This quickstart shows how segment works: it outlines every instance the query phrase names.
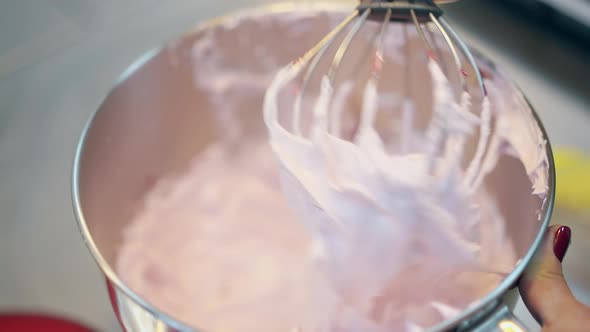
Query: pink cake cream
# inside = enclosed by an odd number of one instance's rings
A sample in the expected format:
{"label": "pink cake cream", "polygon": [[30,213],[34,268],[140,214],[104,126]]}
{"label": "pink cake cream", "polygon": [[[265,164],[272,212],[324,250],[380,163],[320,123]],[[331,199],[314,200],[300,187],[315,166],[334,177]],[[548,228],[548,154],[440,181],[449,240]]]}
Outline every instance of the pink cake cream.
{"label": "pink cake cream", "polygon": [[[418,100],[382,91],[364,81],[362,89],[346,81],[334,88],[325,82],[317,88],[321,95],[312,104],[305,102],[307,113],[304,129],[297,132],[282,112],[291,112],[292,96],[278,92],[289,89],[297,73],[280,67],[303,52],[342,17],[343,13],[300,10],[294,12],[255,14],[231,18],[207,29],[195,41],[192,54],[195,87],[209,94],[225,138],[196,155],[183,173],[161,179],[145,197],[145,203],[126,229],[116,268],[124,282],[152,305],[183,322],[207,332],[352,332],[421,331],[454,317],[492,291],[515,266],[518,258],[505,230],[506,220],[485,186],[485,178],[502,154],[519,159],[531,182],[531,194],[543,198],[547,190],[547,164],[542,137],[521,95],[501,77],[486,80],[490,98],[454,98],[450,83],[437,64],[424,58],[411,79],[429,87],[418,92],[422,98],[432,98],[429,113]],[[244,129],[234,110],[244,106],[260,108],[260,122],[268,127],[268,137],[243,137]],[[390,32],[385,60],[401,67],[406,65],[404,33]],[[228,40],[237,40],[256,57],[245,59],[222,52]],[[399,126],[378,122],[380,108],[393,108],[400,111],[389,115]],[[400,77],[386,74],[384,85],[399,84]],[[277,39],[290,41],[289,50],[277,51]],[[346,115],[362,109],[365,116],[351,121]],[[438,118],[453,118],[451,127],[432,120]],[[389,125],[394,133],[381,135]],[[331,108],[321,101],[331,100]]]}

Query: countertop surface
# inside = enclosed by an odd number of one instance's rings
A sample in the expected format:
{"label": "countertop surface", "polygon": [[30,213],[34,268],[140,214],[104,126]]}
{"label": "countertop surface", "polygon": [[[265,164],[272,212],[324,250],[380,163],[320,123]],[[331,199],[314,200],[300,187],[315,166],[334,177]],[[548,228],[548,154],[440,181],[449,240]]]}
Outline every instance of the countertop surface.
{"label": "countertop surface", "polygon": [[[0,0],[0,311],[31,310],[53,313],[73,318],[105,331],[119,330],[107,300],[103,279],[79,235],[72,212],[70,194],[70,176],[73,153],[83,126],[124,68],[145,51],[190,28],[203,19],[226,12],[239,4],[254,3],[258,1],[130,0],[123,1],[111,0]],[[448,7],[450,19],[467,41],[504,67],[519,84],[538,111],[555,146],[571,146],[590,153],[590,87],[587,81],[590,69],[588,48],[537,23],[523,19],[511,10],[490,1],[471,0]],[[587,266],[583,266],[583,254],[589,250],[584,243],[590,240],[590,226],[581,221],[575,225],[573,246],[566,262],[566,272],[578,296],[588,304],[590,279]],[[519,315],[535,329],[533,322],[519,304]]]}

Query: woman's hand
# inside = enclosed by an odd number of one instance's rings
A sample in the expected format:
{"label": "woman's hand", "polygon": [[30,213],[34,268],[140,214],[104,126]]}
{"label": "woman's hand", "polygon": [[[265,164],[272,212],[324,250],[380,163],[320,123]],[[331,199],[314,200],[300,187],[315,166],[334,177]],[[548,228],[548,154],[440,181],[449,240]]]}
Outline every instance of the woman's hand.
{"label": "woman's hand", "polygon": [[563,261],[571,240],[571,229],[566,226],[552,226],[547,231],[542,245],[521,280],[519,285],[521,294],[526,305],[536,319],[543,327],[543,332],[565,332],[590,331],[590,308],[576,300],[563,277],[561,261]]}

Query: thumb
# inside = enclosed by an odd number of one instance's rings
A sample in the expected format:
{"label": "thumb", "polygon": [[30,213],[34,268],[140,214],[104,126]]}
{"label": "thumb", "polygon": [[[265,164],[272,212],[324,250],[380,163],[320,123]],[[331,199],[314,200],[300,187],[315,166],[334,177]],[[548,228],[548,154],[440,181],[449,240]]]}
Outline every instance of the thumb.
{"label": "thumb", "polygon": [[520,292],[527,307],[538,322],[546,328],[553,326],[562,327],[569,322],[575,322],[579,314],[587,315],[589,310],[577,301],[569,288],[563,275],[561,262],[565,256],[571,240],[571,229],[566,226],[552,226],[547,230],[542,244],[520,281]]}

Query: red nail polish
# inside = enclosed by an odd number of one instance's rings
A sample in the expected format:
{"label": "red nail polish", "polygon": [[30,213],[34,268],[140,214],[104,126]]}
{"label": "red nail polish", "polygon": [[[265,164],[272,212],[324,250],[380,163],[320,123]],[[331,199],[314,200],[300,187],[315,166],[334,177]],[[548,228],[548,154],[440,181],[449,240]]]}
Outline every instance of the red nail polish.
{"label": "red nail polish", "polygon": [[571,229],[566,226],[562,226],[556,231],[553,245],[554,253],[558,260],[562,262],[565,256],[571,242]]}

